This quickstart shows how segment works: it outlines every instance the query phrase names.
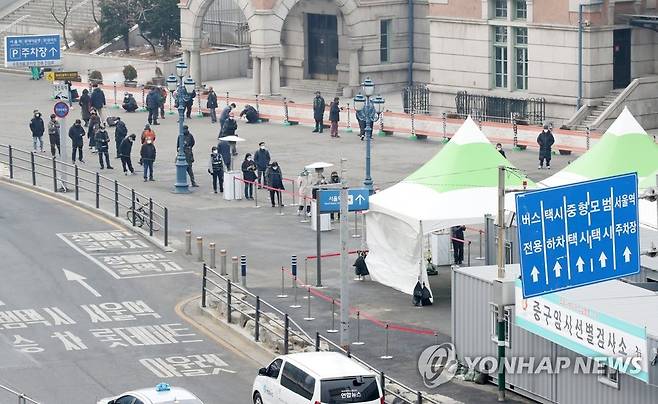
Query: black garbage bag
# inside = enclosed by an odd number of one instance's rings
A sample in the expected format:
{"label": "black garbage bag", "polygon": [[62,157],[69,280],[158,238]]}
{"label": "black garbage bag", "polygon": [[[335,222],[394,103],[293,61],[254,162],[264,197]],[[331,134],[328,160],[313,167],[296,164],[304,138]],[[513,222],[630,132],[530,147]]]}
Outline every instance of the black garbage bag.
{"label": "black garbage bag", "polygon": [[422,306],[427,306],[432,305],[432,296],[430,291],[425,284],[424,282],[423,284],[421,294],[421,302]]}
{"label": "black garbage bag", "polygon": [[412,301],[414,306],[422,306],[423,287],[420,282],[419,280],[414,288],[414,289],[412,297]]}

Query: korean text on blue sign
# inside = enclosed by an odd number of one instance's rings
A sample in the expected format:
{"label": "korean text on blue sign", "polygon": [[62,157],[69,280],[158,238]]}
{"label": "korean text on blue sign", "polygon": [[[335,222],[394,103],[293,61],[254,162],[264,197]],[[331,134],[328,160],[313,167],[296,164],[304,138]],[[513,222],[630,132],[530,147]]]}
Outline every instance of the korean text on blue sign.
{"label": "korean text on blue sign", "polygon": [[52,35],[39,35],[9,36],[5,37],[5,67],[18,67],[49,66],[61,64],[61,45],[59,33]]}
{"label": "korean text on blue sign", "polygon": [[[328,189],[319,191],[319,202],[320,212],[323,213],[340,212],[340,189]],[[348,191],[348,211],[363,211],[369,209],[369,190],[366,188],[350,188]]]}
{"label": "korean text on blue sign", "polygon": [[523,295],[526,298],[639,273],[639,239],[638,214],[637,173],[623,175],[517,194],[516,203]]}

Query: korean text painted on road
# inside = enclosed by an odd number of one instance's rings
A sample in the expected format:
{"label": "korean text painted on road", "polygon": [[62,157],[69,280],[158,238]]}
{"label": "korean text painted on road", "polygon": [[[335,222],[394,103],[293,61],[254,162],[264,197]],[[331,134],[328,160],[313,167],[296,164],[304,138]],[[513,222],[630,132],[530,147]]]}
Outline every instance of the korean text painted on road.
{"label": "korean text painted on road", "polygon": [[639,273],[639,247],[637,173],[618,176],[523,193],[516,196],[516,202],[523,295],[526,298]]}

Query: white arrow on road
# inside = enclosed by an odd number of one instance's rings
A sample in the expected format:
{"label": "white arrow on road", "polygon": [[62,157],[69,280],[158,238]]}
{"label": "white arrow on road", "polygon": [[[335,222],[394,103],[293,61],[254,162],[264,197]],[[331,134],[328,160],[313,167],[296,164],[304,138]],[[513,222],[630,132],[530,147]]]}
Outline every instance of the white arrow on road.
{"label": "white arrow on road", "polygon": [[101,297],[101,294],[98,292],[92,287],[87,283],[85,282],[86,278],[83,276],[68,270],[64,269],[63,270],[63,271],[67,280],[72,281],[78,282],[79,284],[85,288],[90,292],[96,297]]}
{"label": "white arrow on road", "polygon": [[538,277],[539,271],[534,265],[531,272],[531,276],[532,278],[534,283],[536,283],[538,281]]}
{"label": "white arrow on road", "polygon": [[556,261],[555,265],[553,269],[555,272],[556,279],[557,277],[558,279],[561,275],[561,271],[562,267],[559,262],[560,261]]}
{"label": "white arrow on road", "polygon": [[583,272],[584,261],[583,261],[581,257],[579,257],[576,263],[577,268],[579,273]]}
{"label": "white arrow on road", "polygon": [[599,258],[601,268],[605,268],[606,266],[607,256],[602,252]]}
{"label": "white arrow on road", "polygon": [[623,253],[624,259],[626,263],[630,262],[631,252],[628,247],[626,247]]}

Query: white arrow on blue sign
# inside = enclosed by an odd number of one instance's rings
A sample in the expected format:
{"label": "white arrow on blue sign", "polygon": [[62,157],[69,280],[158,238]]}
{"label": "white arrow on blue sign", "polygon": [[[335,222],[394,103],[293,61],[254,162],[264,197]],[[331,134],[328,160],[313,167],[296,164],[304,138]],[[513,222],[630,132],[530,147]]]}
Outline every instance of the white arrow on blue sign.
{"label": "white arrow on blue sign", "polygon": [[[340,189],[326,189],[319,192],[320,213],[325,213],[340,212]],[[363,211],[369,209],[369,190],[366,188],[350,188],[348,191],[348,211]]]}
{"label": "white arrow on blue sign", "polygon": [[522,193],[516,195],[516,201],[523,297],[526,298],[635,274],[640,271],[637,173],[618,176]]}

